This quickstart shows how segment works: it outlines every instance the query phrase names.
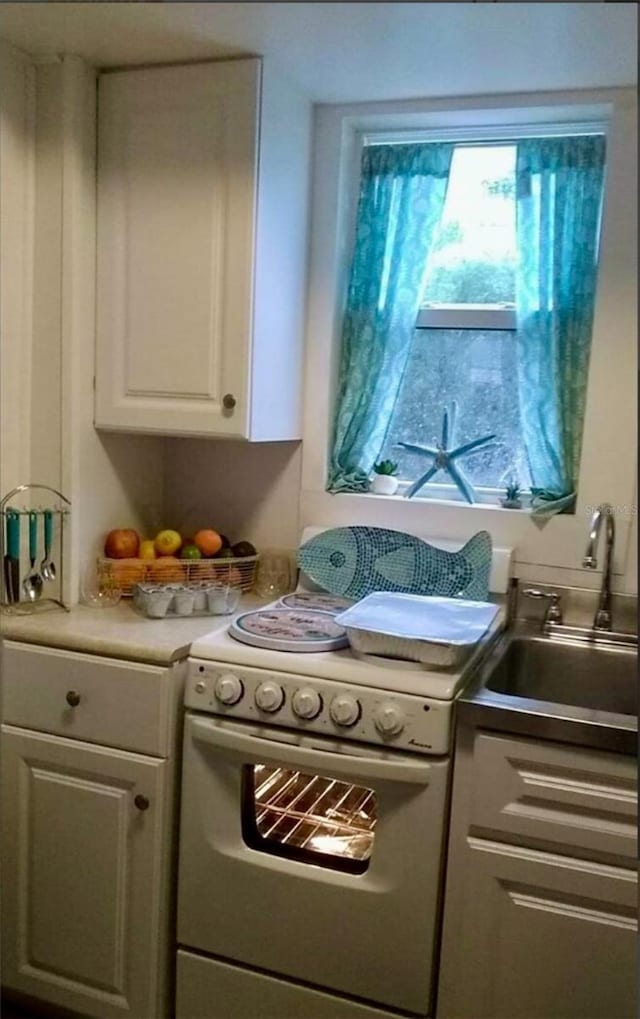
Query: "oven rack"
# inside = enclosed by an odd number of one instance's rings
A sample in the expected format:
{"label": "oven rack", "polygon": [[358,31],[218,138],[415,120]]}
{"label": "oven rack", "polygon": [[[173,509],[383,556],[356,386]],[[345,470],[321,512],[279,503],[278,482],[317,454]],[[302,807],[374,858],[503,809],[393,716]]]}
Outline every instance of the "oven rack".
{"label": "oven rack", "polygon": [[323,853],[363,861],[370,857],[373,844],[376,815],[374,790],[317,775],[312,776],[284,768],[255,765],[259,781],[255,793],[257,829],[262,838],[299,849],[318,851],[313,841],[320,842]]}

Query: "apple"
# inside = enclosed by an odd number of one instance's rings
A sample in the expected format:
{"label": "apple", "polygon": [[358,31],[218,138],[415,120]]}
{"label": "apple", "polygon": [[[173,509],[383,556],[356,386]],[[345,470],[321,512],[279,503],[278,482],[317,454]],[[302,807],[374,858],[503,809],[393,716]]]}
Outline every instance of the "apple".
{"label": "apple", "polygon": [[126,558],[134,558],[138,555],[140,539],[136,531],[132,529],[115,529],[109,532],[105,541],[104,550],[105,556],[109,558],[119,559]]}

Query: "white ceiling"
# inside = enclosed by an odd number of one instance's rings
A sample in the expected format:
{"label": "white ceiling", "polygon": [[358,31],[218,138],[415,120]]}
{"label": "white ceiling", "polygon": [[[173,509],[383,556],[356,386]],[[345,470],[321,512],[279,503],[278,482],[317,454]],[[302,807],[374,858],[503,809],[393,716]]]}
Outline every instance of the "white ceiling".
{"label": "white ceiling", "polygon": [[339,102],[633,85],[637,80],[637,7],[635,3],[176,3],[33,3],[0,3],[0,37],[41,58],[65,52],[78,54],[97,66],[106,67],[256,54],[271,58],[317,102]]}

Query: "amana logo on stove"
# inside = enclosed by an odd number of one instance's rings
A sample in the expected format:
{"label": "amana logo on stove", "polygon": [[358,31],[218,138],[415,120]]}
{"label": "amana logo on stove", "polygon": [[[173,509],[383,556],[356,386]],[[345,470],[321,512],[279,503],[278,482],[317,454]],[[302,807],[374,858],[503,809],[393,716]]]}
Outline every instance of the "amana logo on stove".
{"label": "amana logo on stove", "polygon": [[432,746],[432,744],[424,743],[413,738],[409,739],[409,744],[430,749]]}

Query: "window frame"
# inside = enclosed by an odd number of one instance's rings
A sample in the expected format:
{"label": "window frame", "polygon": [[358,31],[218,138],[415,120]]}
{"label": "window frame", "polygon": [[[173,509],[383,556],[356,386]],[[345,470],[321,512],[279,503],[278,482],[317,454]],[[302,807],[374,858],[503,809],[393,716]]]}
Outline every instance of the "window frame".
{"label": "window frame", "polygon": [[504,303],[500,304],[442,304],[426,303],[421,306],[416,321],[416,329],[459,329],[493,331],[516,331],[516,311],[515,304]]}
{"label": "window frame", "polygon": [[[522,124],[507,124],[499,126],[439,129],[406,132],[402,131],[370,132],[361,134],[358,147],[361,155],[363,147],[373,145],[449,141],[466,148],[500,146],[510,143],[516,144],[522,138],[565,137],[591,135],[607,135],[607,122],[600,118],[586,121],[570,121],[566,123],[531,124],[524,120]],[[508,302],[480,304],[442,303],[425,302],[421,305],[416,320],[416,329],[455,329],[515,332],[517,324],[516,305]],[[424,485],[414,498],[426,502],[466,502],[454,483],[442,483]],[[473,484],[478,504],[501,505],[506,487]],[[519,497],[522,507],[526,509],[530,507],[532,497],[530,491],[524,490]],[[397,492],[402,495],[415,479],[401,478]]]}

